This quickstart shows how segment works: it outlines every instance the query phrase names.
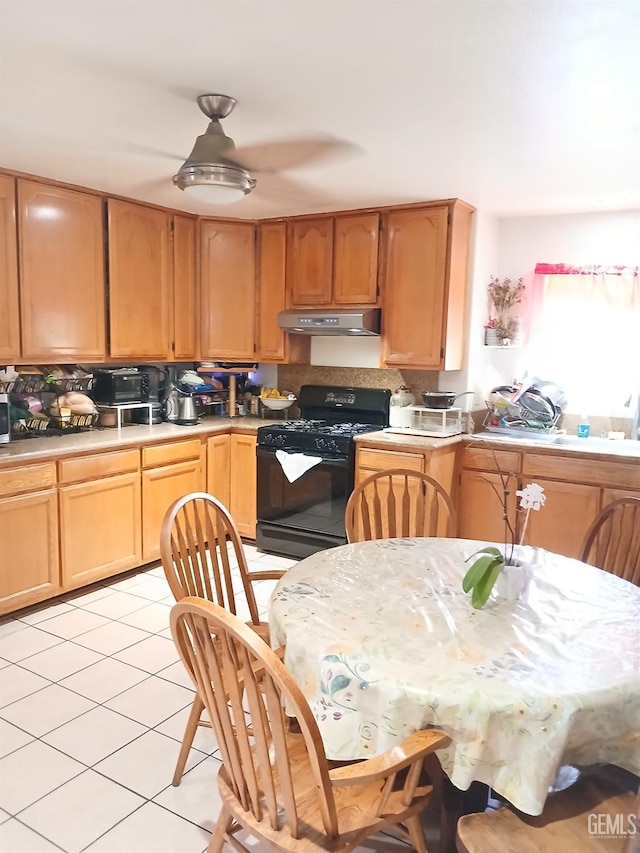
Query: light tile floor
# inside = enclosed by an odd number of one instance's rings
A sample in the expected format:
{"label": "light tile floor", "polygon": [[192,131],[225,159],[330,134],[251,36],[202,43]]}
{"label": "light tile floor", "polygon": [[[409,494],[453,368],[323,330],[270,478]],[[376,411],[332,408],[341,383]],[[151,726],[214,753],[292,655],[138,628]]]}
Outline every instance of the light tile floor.
{"label": "light tile floor", "polygon": [[[216,779],[220,763],[212,731],[199,729],[181,785],[176,789],[170,784],[193,694],[167,627],[173,599],[160,566],[155,566],[15,614],[0,622],[0,850],[4,853],[82,853],[203,853],[220,808]],[[251,569],[289,568],[295,561],[261,553],[248,544],[245,548]],[[407,851],[407,846],[390,836],[381,836],[359,851]],[[263,581],[254,586],[261,616],[265,617],[274,582]],[[256,842],[246,841],[258,853],[265,849]]]}

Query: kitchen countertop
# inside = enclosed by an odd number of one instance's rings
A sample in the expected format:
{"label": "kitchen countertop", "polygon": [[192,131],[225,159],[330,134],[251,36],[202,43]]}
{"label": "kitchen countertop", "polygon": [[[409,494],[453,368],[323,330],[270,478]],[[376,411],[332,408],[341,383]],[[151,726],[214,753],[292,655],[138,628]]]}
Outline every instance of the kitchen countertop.
{"label": "kitchen countertop", "polygon": [[486,446],[493,449],[504,448],[515,450],[533,451],[537,454],[561,455],[581,458],[586,456],[593,458],[640,461],[640,441],[627,440],[612,440],[598,437],[580,438],[570,435],[560,435],[553,441],[531,438],[523,438],[485,432],[472,435],[466,435],[462,438],[466,447],[471,444],[475,447]]}
{"label": "kitchen countertop", "polygon": [[61,436],[51,436],[13,440],[9,444],[0,446],[0,468],[17,463],[32,462],[118,449],[206,436],[227,432],[256,434],[258,427],[276,423],[279,421],[254,417],[230,418],[228,417],[204,417],[196,426],[183,426],[164,422],[156,425],[128,425],[119,430],[115,428],[98,429]]}
{"label": "kitchen countertop", "polygon": [[[129,425],[120,430],[108,428],[76,433],[69,435],[16,440],[0,447],[0,468],[16,464],[43,461],[129,447],[136,447],[191,438],[199,438],[226,432],[255,434],[259,427],[280,423],[283,419],[264,419],[246,416],[238,418],[206,417],[195,426],[183,426],[166,423],[154,425]],[[554,455],[635,461],[640,459],[640,442],[607,440],[596,438],[578,439],[572,436],[561,437],[561,443],[491,434],[461,435],[435,437],[400,434],[383,429],[358,436],[354,439],[358,445],[408,452],[429,452],[461,444],[465,446],[504,448]]]}
{"label": "kitchen countertop", "polygon": [[461,434],[451,436],[439,437],[421,436],[410,434],[405,435],[383,429],[379,431],[366,433],[354,438],[358,444],[379,447],[383,449],[420,452],[431,451],[460,443],[463,437]]}

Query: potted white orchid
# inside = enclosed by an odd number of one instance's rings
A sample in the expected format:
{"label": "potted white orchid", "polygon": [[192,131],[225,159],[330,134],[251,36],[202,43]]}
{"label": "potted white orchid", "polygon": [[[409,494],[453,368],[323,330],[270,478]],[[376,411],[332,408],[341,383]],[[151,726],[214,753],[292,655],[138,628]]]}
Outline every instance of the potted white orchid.
{"label": "potted white orchid", "polygon": [[[471,602],[473,607],[479,609],[485,605],[498,578],[502,579],[501,592],[506,598],[518,598],[526,585],[529,576],[520,562],[514,554],[516,543],[516,525],[510,521],[508,510],[509,486],[511,478],[516,478],[514,473],[504,473],[498,468],[502,484],[502,496],[493,484],[489,481],[501,503],[505,525],[505,541],[502,549],[496,546],[486,546],[468,557],[467,561],[473,561],[462,582],[464,592],[471,592]],[[543,487],[534,482],[515,492],[520,499],[518,509],[527,511],[522,527],[519,544],[523,544],[530,513],[532,509],[537,511],[544,505],[546,498]]]}

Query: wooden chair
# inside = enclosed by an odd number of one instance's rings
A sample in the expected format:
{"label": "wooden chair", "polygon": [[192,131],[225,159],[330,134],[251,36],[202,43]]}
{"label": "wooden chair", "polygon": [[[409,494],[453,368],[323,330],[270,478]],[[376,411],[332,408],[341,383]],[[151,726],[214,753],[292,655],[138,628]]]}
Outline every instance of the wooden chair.
{"label": "wooden chair", "polygon": [[[463,816],[458,822],[456,842],[458,853],[541,853],[633,853],[640,853],[640,828],[633,834],[632,815],[640,815],[640,798],[614,781],[603,776],[583,776],[572,786],[563,791],[549,795],[542,816],[533,817],[517,812],[508,805],[494,811]],[[621,834],[621,838],[603,838],[607,832]]]}
{"label": "wooden chair", "polygon": [[588,530],[582,550],[581,560],[618,576],[640,586],[640,498],[625,497],[607,504]]}
{"label": "wooden chair", "polygon": [[[303,695],[277,655],[244,623],[214,604],[190,596],[172,607],[171,628],[178,651],[205,705],[219,743],[223,764],[217,777],[223,805],[207,853],[220,853],[226,841],[235,850],[249,851],[234,835],[242,829],[264,842],[269,849],[305,853],[347,853],[387,826],[398,826],[418,853],[427,853],[420,816],[433,788],[422,772],[425,756],[449,744],[450,738],[437,729],[417,731],[385,754],[330,770],[316,721]],[[299,732],[289,728],[283,708],[297,717]],[[252,728],[248,730],[244,708],[249,707]]]}
{"label": "wooden chair", "polygon": [[[161,558],[166,577],[176,602],[188,596],[197,596],[227,608],[233,615],[237,613],[229,543],[237,561],[250,616],[249,626],[268,642],[268,624],[260,621],[252,585],[253,581],[281,578],[284,572],[279,570],[249,572],[240,536],[231,515],[221,502],[207,493],[195,492],[178,499],[169,509],[164,517],[160,536]],[[186,728],[173,779],[173,786],[179,785],[198,726],[210,727],[210,723],[202,717],[204,706],[200,697],[196,694]]]}
{"label": "wooden chair", "polygon": [[455,536],[457,525],[456,512],[452,501],[444,488],[434,478],[419,472],[401,469],[392,469],[369,476],[353,491],[347,503],[345,514],[346,537],[350,543],[381,538],[439,536]]}

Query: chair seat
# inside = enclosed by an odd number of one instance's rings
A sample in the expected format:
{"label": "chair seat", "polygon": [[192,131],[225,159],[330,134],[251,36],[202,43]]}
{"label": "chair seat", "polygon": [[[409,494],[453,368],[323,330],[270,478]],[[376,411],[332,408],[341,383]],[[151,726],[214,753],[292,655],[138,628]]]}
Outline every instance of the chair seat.
{"label": "chair seat", "polygon": [[[219,770],[218,783],[222,798],[238,823],[251,832],[257,829],[257,834],[274,844],[276,849],[304,853],[341,853],[352,850],[378,831],[394,823],[393,816],[407,811],[407,806],[402,804],[402,790],[394,791],[387,802],[383,817],[377,818],[373,817],[376,802],[380,797],[384,780],[368,784],[333,788],[340,835],[336,840],[328,838],[323,829],[316,789],[302,735],[296,732],[289,732],[286,737],[291,774],[296,781],[296,799],[300,828],[300,838],[294,839],[285,831],[272,829],[266,811],[261,821],[254,820],[250,813],[242,808],[231,787],[224,766]],[[432,789],[430,783],[425,789],[424,795],[416,799],[410,812],[418,814],[424,809]]]}
{"label": "chair seat", "polygon": [[[507,807],[502,807],[493,812],[467,815],[459,819],[457,831],[457,846],[460,853],[541,853],[622,853],[627,838],[603,838],[608,815],[611,819],[609,826],[617,819],[622,822],[621,831],[628,831],[627,816],[635,812],[635,795],[614,781],[598,776],[583,776],[576,784],[547,798],[543,814],[539,816],[529,816]],[[591,813],[599,817],[591,819],[593,833],[589,833]]]}

